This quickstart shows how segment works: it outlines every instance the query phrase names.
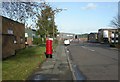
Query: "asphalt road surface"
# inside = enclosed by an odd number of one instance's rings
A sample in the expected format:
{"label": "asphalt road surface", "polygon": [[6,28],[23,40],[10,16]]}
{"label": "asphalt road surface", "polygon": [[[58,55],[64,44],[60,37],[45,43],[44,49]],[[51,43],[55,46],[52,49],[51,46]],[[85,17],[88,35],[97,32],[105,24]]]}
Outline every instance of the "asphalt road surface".
{"label": "asphalt road surface", "polygon": [[86,76],[87,80],[118,80],[118,50],[116,48],[112,48],[107,45],[103,44],[96,43],[92,43],[74,42],[72,43],[70,43],[72,44],[68,46],[68,49],[70,52],[69,56],[71,57],[73,63],[77,65],[82,73]]}

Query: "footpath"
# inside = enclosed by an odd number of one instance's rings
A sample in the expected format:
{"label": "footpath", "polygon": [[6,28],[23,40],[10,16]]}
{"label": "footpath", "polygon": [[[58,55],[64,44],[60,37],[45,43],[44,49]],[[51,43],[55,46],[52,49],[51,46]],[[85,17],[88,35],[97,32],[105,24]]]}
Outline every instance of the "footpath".
{"label": "footpath", "polygon": [[46,60],[37,71],[28,78],[28,80],[73,80],[72,76],[72,72],[71,72],[69,64],[67,55],[66,54],[64,45],[58,45],[56,48],[56,49],[53,54],[53,58],[47,58]]}

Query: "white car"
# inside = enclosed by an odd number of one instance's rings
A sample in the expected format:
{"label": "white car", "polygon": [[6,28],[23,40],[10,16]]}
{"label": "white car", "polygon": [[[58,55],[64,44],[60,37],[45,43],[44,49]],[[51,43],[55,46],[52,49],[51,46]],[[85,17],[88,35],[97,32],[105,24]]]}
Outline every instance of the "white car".
{"label": "white car", "polygon": [[70,45],[70,41],[68,40],[64,40],[64,45]]}

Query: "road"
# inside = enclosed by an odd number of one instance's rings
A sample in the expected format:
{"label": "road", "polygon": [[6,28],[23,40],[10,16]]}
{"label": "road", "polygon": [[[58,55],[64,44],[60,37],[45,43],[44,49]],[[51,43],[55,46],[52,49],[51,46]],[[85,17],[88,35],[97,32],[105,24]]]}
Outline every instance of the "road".
{"label": "road", "polygon": [[67,47],[70,53],[69,55],[71,58],[73,63],[77,65],[82,73],[86,76],[87,80],[118,80],[118,50],[114,48],[112,48],[107,45],[96,43],[91,43],[76,42],[72,43]]}

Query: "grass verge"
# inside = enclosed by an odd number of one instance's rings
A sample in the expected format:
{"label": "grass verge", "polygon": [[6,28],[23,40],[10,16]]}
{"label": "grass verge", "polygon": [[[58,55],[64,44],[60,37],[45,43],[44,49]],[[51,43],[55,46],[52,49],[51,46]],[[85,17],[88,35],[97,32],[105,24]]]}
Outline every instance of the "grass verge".
{"label": "grass verge", "polygon": [[25,80],[33,71],[34,70],[39,67],[40,63],[42,63],[45,58],[44,51],[45,53],[45,46],[37,46],[35,47],[29,47],[19,51],[16,55],[3,61],[2,64],[2,80]]}

